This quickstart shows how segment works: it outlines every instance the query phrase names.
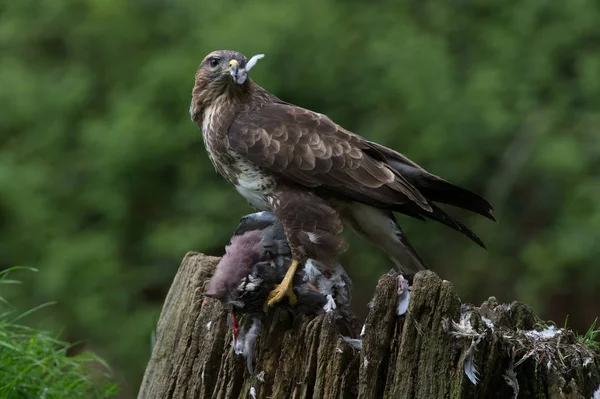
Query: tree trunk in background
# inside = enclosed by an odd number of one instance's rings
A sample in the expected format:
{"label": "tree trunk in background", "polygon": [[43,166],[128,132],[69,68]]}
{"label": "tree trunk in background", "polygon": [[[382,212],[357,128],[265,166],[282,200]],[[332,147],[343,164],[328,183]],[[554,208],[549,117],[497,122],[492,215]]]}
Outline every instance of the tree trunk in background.
{"label": "tree trunk in background", "polygon": [[451,284],[430,271],[421,272],[415,278],[406,315],[396,316],[397,296],[397,278],[392,272],[380,279],[363,331],[362,350],[356,350],[342,339],[332,313],[293,321],[286,310],[276,310],[267,318],[256,344],[256,368],[251,376],[247,370],[245,358],[236,355],[231,347],[232,335],[227,323],[227,314],[217,300],[204,301],[202,294],[219,258],[189,252],[184,259],[167,296],[157,328],[157,340],[140,389],[139,398],[357,398],[591,398],[600,385],[600,358],[568,330],[547,328],[526,305],[515,302],[509,305],[498,304],[492,297],[479,308],[461,304]]}

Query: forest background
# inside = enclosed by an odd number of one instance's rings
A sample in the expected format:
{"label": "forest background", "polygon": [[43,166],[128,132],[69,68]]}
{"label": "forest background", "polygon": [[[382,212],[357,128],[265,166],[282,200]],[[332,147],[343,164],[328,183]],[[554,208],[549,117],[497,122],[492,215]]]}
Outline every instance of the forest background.
{"label": "forest background", "polygon": [[[267,54],[252,71],[252,79],[281,98],[325,114],[344,127],[400,151],[432,172],[486,196],[495,207],[498,224],[451,209],[452,214],[463,216],[489,247],[487,252],[443,226],[400,217],[401,224],[430,267],[455,285],[463,301],[478,303],[494,294],[501,301],[520,300],[530,304],[540,316],[562,325],[568,314],[569,325],[584,331],[600,313],[600,51],[600,3],[592,0],[553,1],[547,0],[488,2],[469,0],[355,1],[283,2],[279,1],[105,0],[23,1],[0,3],[0,269],[21,264],[39,269],[38,273],[20,273],[25,284],[2,293],[22,310],[53,300],[58,304],[28,316],[27,323],[63,333],[60,338],[78,342],[107,359],[121,385],[122,397],[134,396],[150,353],[151,338],[165,294],[185,252],[193,250],[220,256],[240,217],[252,211],[239,194],[214,171],[204,151],[200,131],[187,115],[195,70],[205,55],[215,49],[234,49],[248,55]],[[354,310],[364,315],[378,277],[391,268],[389,261],[377,250],[350,235],[350,248],[342,260],[354,281]]]}

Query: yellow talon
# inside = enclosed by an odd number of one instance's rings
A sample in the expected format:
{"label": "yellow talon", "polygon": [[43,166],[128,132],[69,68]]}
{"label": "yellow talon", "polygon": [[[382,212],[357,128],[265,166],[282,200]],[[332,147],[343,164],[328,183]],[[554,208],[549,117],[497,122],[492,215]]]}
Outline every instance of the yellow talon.
{"label": "yellow talon", "polygon": [[282,300],[286,295],[288,298],[288,300],[291,305],[295,305],[297,302],[296,296],[293,291],[293,279],[298,266],[298,260],[293,260],[284,277],[280,284],[274,289],[270,292],[264,307],[266,312],[268,307],[274,306],[274,305]]}

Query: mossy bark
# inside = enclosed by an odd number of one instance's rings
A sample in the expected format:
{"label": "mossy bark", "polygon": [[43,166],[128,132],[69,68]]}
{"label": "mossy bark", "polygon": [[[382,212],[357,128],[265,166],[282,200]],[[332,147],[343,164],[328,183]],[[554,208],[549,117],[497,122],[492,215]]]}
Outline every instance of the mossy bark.
{"label": "mossy bark", "polygon": [[[572,332],[563,330],[540,337],[533,330],[542,323],[525,304],[501,305],[492,297],[480,307],[462,305],[451,284],[429,271],[419,273],[414,279],[408,311],[402,316],[396,316],[397,276],[393,273],[383,276],[379,281],[370,311],[365,322],[362,349],[356,350],[342,339],[333,313],[295,319],[285,310],[277,309],[267,318],[256,344],[256,367],[252,375],[247,371],[245,359],[235,354],[230,345],[232,338],[225,311],[217,301],[204,299],[201,295],[219,259],[189,252],[184,259],[167,297],[157,328],[157,340],[140,389],[138,398],[250,398],[358,398],[590,398],[600,385],[599,357],[578,341]],[[474,385],[465,371],[474,373],[479,381]]]}

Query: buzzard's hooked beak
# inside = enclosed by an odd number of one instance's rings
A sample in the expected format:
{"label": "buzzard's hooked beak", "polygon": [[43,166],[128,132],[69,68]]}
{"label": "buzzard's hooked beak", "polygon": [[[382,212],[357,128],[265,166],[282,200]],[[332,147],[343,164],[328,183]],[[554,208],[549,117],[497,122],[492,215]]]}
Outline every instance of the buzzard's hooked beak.
{"label": "buzzard's hooked beak", "polygon": [[225,73],[229,72],[229,73],[233,79],[233,80],[237,82],[239,66],[239,62],[236,60],[231,60],[229,63],[229,67],[222,72]]}
{"label": "buzzard's hooked beak", "polygon": [[254,56],[249,60],[245,63],[244,67],[240,67],[239,61],[233,59],[229,61],[229,67],[221,72],[224,74],[228,72],[232,78],[234,82],[240,85],[244,84],[247,80],[248,76],[248,72],[252,69],[258,60],[264,57],[263,53]]}

